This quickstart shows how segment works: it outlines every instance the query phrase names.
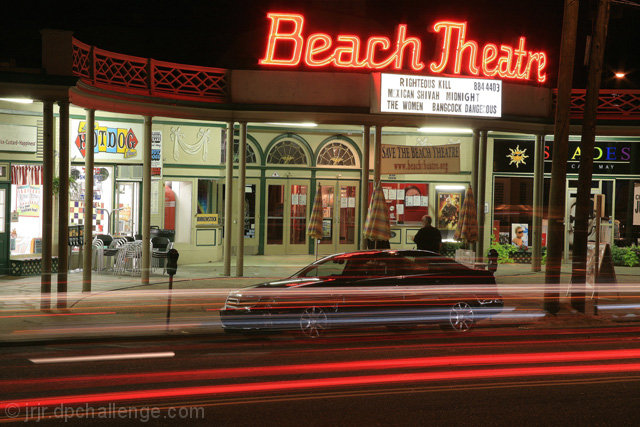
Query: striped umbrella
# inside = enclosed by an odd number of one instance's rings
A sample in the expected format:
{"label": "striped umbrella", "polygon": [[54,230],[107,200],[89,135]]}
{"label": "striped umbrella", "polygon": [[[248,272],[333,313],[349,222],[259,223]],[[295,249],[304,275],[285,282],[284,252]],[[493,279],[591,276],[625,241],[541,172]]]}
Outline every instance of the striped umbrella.
{"label": "striped umbrella", "polygon": [[388,241],[391,235],[390,230],[390,225],[387,205],[381,185],[378,182],[373,193],[364,227],[363,236],[365,238],[376,241]]}
{"label": "striped umbrella", "polygon": [[307,234],[314,239],[318,239],[322,238],[322,202],[320,186],[319,185],[316,193],[311,214],[307,230]]}
{"label": "striped umbrella", "polygon": [[314,250],[317,261],[318,255],[318,239],[321,239],[323,237],[322,226],[323,217],[322,212],[322,203],[321,190],[320,185],[318,185],[308,226],[307,231],[308,235],[313,238],[314,242]]}
{"label": "striped umbrella", "polygon": [[454,239],[462,241],[466,243],[475,243],[478,239],[478,228],[476,204],[472,189],[470,186],[466,192],[465,197],[456,230],[454,234]]}

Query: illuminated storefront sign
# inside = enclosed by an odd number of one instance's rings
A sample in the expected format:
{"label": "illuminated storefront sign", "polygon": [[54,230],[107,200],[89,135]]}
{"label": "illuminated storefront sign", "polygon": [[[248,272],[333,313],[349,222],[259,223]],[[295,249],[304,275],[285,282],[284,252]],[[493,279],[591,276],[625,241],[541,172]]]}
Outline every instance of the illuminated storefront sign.
{"label": "illuminated storefront sign", "polygon": [[[596,141],[593,156],[593,174],[640,174],[640,144],[626,141]],[[494,172],[512,172],[533,173],[535,160],[535,141],[510,140],[496,139],[494,143]],[[580,160],[582,153],[579,141],[569,141],[567,168],[567,173],[578,173],[580,166]],[[553,142],[546,140],[544,150],[544,165],[545,173],[551,173],[552,162]]]}
{"label": "illuminated storefront sign", "polygon": [[502,95],[502,82],[498,80],[484,80],[465,78],[451,78],[387,74],[380,74],[380,112],[434,114],[468,116],[491,117],[501,117]]}
{"label": "illuminated storefront sign", "polygon": [[[116,155],[116,158],[122,158],[129,159],[137,156],[138,152],[136,148],[139,141],[132,127],[120,127],[119,125],[110,123],[102,123],[102,125],[96,121],[95,124],[95,134],[94,153],[102,153]],[[73,143],[84,159],[86,152],[86,121],[82,121],[72,120],[72,129],[75,129],[77,133]]]}
{"label": "illuminated storefront sign", "polygon": [[335,37],[322,33],[303,34],[304,24],[304,15],[290,13],[268,13],[267,17],[271,20],[265,55],[259,62],[262,65],[295,67],[301,64],[314,68],[331,67],[351,69],[380,70],[388,69],[403,70],[406,62],[409,70],[419,72],[428,69],[431,73],[463,74],[484,77],[495,77],[518,80],[532,80],[542,83],[546,80],[547,57],[544,52],[526,50],[526,37],[519,37],[518,47],[502,44],[486,43],[481,47],[477,41],[467,38],[467,22],[439,21],[432,26],[434,32],[440,36],[440,40],[435,47],[434,61],[430,62],[428,67],[422,59],[422,39],[408,35],[408,25],[401,24],[397,26],[394,39],[378,35],[371,36],[365,41],[353,34],[340,34]]}

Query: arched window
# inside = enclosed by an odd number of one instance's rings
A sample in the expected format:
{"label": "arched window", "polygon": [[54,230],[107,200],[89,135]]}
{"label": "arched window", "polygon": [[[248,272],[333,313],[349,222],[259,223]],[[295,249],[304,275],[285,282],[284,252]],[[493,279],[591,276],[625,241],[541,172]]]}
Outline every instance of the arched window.
{"label": "arched window", "polygon": [[[246,151],[245,160],[246,164],[257,164],[258,162],[257,157],[253,148],[248,141],[246,145],[247,150]],[[234,165],[235,164],[239,163],[239,139],[234,139],[233,158]],[[226,150],[225,146],[226,144],[226,140],[224,140],[221,145],[221,163],[224,164],[226,160]]]}
{"label": "arched window", "polygon": [[304,165],[308,164],[307,157],[303,148],[296,142],[292,140],[283,140],[274,144],[267,156],[267,164]]}
{"label": "arched window", "polygon": [[356,157],[350,147],[344,143],[339,141],[332,141],[325,145],[320,151],[318,155],[317,164],[327,166],[357,166]]}

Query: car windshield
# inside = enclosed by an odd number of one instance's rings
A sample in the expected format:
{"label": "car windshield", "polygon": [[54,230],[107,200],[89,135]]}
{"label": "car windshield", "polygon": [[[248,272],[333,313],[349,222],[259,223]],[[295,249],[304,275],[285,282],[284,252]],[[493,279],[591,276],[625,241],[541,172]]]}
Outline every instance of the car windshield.
{"label": "car windshield", "polygon": [[378,253],[362,254],[355,256],[340,256],[330,257],[319,261],[307,267],[292,277],[327,277],[331,276],[354,277],[366,277],[411,274],[415,267],[413,260],[397,255],[390,255],[383,253]]}

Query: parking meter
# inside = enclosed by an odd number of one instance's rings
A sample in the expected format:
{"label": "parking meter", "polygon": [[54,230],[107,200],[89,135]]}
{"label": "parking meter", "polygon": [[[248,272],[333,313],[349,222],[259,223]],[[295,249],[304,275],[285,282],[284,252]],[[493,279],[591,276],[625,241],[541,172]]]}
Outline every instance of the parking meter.
{"label": "parking meter", "polygon": [[179,252],[175,249],[170,249],[167,254],[167,261],[166,270],[169,276],[171,276],[171,277],[175,275],[177,271],[177,263],[179,256]]}
{"label": "parking meter", "polygon": [[498,253],[495,249],[491,249],[488,253],[488,270],[492,272],[496,272],[498,265]]}

